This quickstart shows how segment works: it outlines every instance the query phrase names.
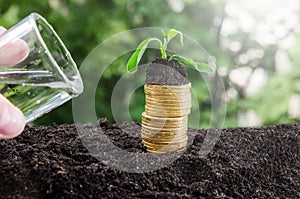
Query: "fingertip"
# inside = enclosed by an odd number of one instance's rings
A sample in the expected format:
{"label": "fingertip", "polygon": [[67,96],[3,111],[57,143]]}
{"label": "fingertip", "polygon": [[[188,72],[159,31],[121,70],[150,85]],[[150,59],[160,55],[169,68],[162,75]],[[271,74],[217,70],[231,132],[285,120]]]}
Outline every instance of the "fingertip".
{"label": "fingertip", "polygon": [[29,54],[29,47],[27,43],[23,40],[19,40],[16,44],[16,49],[19,49],[17,50],[16,51],[16,55],[14,59],[15,63],[12,64],[17,64],[24,60]]}
{"label": "fingertip", "polygon": [[25,119],[23,113],[16,107],[7,100],[7,99],[0,95],[0,139],[10,139],[15,137],[21,134],[24,129],[25,125]]}
{"label": "fingertip", "polygon": [[[15,65],[21,62],[29,55],[30,51],[29,45],[23,40],[22,39],[18,39],[8,43],[1,47],[0,52],[0,65],[9,66]],[[7,31],[4,27],[0,26],[0,37]]]}
{"label": "fingertip", "polygon": [[0,35],[4,33],[7,29],[3,28],[5,27],[0,26]]}
{"label": "fingertip", "polygon": [[1,65],[10,66],[15,65],[23,61],[29,54],[30,49],[29,48],[28,44],[23,40],[19,39],[21,40],[18,40],[8,44],[0,50],[0,63]]}

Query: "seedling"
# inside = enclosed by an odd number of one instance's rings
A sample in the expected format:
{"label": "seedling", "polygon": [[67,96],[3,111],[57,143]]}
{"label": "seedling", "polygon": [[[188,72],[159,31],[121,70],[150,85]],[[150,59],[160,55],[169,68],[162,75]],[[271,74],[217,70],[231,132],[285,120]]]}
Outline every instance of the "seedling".
{"label": "seedling", "polygon": [[197,62],[189,58],[184,57],[180,55],[175,54],[167,56],[167,47],[170,41],[176,37],[178,34],[180,38],[180,42],[183,46],[183,34],[179,31],[174,29],[170,29],[167,34],[162,29],[163,41],[157,38],[151,37],[153,38],[148,38],[144,40],[140,43],[135,51],[129,59],[127,63],[127,68],[128,72],[134,73],[137,69],[139,63],[142,57],[150,42],[156,42],[159,44],[159,48],[161,53],[161,57],[168,60],[169,61],[175,60],[179,62],[185,66],[196,70],[200,72],[208,72],[206,73],[212,72],[210,66],[204,63]]}

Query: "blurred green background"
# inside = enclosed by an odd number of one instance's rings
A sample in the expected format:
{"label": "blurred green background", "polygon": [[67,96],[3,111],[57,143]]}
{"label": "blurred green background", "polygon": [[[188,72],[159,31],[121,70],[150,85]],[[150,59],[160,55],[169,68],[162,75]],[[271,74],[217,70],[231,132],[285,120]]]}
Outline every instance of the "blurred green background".
{"label": "blurred green background", "polygon": [[[296,122],[300,120],[300,86],[299,82],[300,72],[299,68],[300,60],[300,28],[299,24],[300,10],[299,0],[262,0],[258,1],[248,0],[133,0],[49,0],[45,1],[21,0],[6,1],[0,0],[0,24],[8,28],[32,12],[37,12],[44,16],[53,26],[68,48],[79,67],[84,59],[94,47],[102,41],[119,32],[141,27],[161,27],[178,29],[198,42],[215,58],[219,73],[222,77],[225,85],[225,92],[219,95],[225,99],[227,108],[224,127],[253,126]],[[114,121],[110,109],[110,97],[114,84],[124,72],[119,63],[126,62],[129,56],[124,56],[114,62],[101,81],[97,95],[96,106],[98,117],[107,117],[110,121]],[[65,123],[73,123],[71,101],[35,121],[35,125],[49,125]],[[196,96],[200,102],[201,118],[201,128],[209,127],[210,117],[210,97],[206,95],[205,85],[199,85]],[[132,118],[138,121],[143,110],[144,98],[142,94],[138,94],[133,97],[130,107]],[[149,53],[146,61],[153,59],[153,54]]]}

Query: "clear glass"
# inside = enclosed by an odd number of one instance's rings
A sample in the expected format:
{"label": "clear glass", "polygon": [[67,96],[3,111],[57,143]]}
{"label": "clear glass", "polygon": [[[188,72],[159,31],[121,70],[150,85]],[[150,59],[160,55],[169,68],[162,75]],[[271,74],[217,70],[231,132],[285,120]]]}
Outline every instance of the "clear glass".
{"label": "clear glass", "polygon": [[[26,122],[30,122],[57,107],[74,97],[78,96],[83,90],[83,84],[79,73],[77,67],[70,54],[52,27],[43,17],[36,13],[32,13],[0,36],[0,58],[4,56],[4,61],[0,62],[0,93],[10,100],[12,103],[21,109],[25,116]],[[24,57],[17,64],[9,60],[11,56],[22,56],[22,52]],[[27,53],[19,49],[25,46],[29,49]],[[5,62],[5,57],[7,58]]]}

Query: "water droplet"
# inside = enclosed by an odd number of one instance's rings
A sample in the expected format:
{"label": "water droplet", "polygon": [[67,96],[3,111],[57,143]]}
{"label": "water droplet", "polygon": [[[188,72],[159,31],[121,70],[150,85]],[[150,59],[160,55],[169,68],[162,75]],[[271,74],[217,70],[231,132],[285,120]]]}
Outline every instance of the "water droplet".
{"label": "water droplet", "polygon": [[37,99],[36,104],[40,104],[41,102],[42,101],[38,100]]}
{"label": "water droplet", "polygon": [[27,95],[30,95],[31,93],[32,92],[27,92]]}

